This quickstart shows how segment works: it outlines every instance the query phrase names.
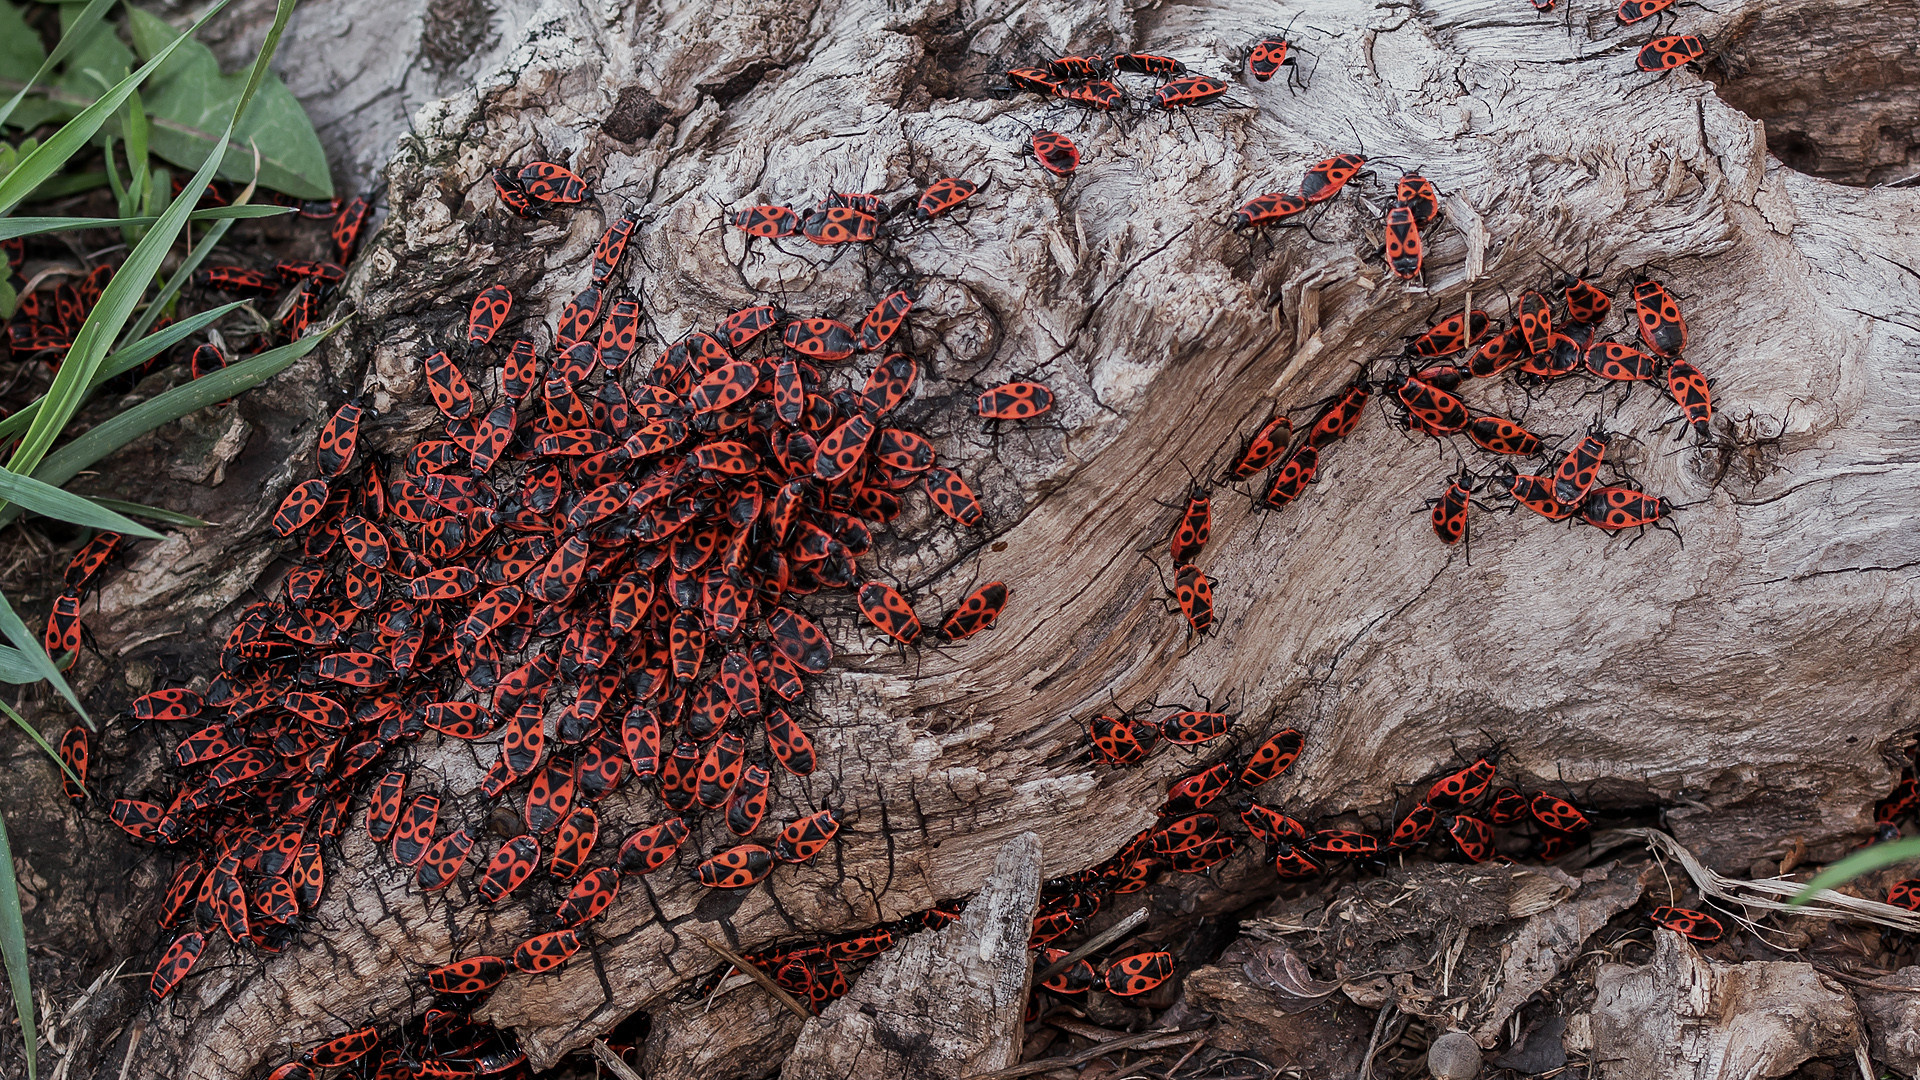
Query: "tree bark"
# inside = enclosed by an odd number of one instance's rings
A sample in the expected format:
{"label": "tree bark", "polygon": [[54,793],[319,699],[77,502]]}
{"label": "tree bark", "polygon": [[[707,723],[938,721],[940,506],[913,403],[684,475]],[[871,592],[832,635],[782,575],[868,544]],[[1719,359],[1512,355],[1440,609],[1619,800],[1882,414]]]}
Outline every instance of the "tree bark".
{"label": "tree bark", "polygon": [[[1295,12],[1239,0],[1162,8],[947,1],[600,5],[554,0],[489,24],[501,37],[471,87],[416,111],[386,175],[389,216],[347,282],[356,321],[253,411],[273,450],[211,496],[222,527],[146,549],[104,595],[94,632],[125,663],[205,672],[243,592],[274,584],[270,510],[307,471],[314,429],[345,396],[365,395],[373,450],[401,453],[435,421],[419,358],[460,338],[470,297],[502,281],[542,327],[587,281],[587,253],[608,219],[640,217],[626,272],[662,343],[757,301],[856,321],[882,291],[913,281],[922,294],[909,323],[922,380],[907,414],[982,496],[988,524],[962,531],[914,504],[877,548],[876,567],[926,610],[946,610],[979,581],[1007,581],[1011,602],[991,634],[903,656],[845,605],[820,607],[839,660],[812,688],[820,772],[780,791],[780,806],[836,805],[847,824],[831,853],[742,896],[711,895],[682,872],[650,876],[596,923],[595,945],[556,975],[510,979],[479,1014],[516,1031],[538,1067],[680,992],[716,966],[690,928],[754,949],[780,938],[866,927],[978,889],[1005,842],[1038,832],[1049,877],[1091,865],[1151,822],[1167,782],[1216,757],[1164,750],[1134,771],[1091,767],[1082,721],[1118,703],[1231,701],[1240,748],[1285,725],[1306,733],[1306,753],[1270,795],[1304,820],[1347,812],[1379,827],[1408,783],[1498,746],[1505,781],[1562,788],[1598,811],[1662,810],[1667,824],[1710,864],[1741,868],[1800,843],[1827,857],[1858,841],[1893,774],[1882,754],[1920,722],[1913,685],[1920,443],[1904,419],[1920,404],[1920,200],[1911,189],[1847,187],[1790,170],[1769,155],[1764,128],[1692,73],[1634,73],[1635,33],[1600,12],[1540,14],[1526,3],[1316,4],[1300,22],[1308,89],[1240,79],[1229,106],[1109,118],[983,95],[1001,70],[1061,52],[1147,50],[1219,75]],[[1213,537],[1199,563],[1215,582],[1215,629],[1197,638],[1167,603],[1165,542],[1193,476],[1217,478],[1244,436],[1276,409],[1306,409],[1366,372],[1383,378],[1405,339],[1466,302],[1504,317],[1511,297],[1552,280],[1551,261],[1621,287],[1631,269],[1653,266],[1689,313],[1689,356],[1716,384],[1713,438],[1673,438],[1672,403],[1645,386],[1615,411],[1560,383],[1531,399],[1503,380],[1468,387],[1474,406],[1562,435],[1606,419],[1616,460],[1675,509],[1680,534],[1635,537],[1474,510],[1470,550],[1439,546],[1420,511],[1458,468],[1457,456],[1372,414],[1325,458],[1317,485],[1284,511],[1258,513],[1246,485],[1213,491]],[[370,850],[355,813],[307,940],[278,957],[216,957],[145,1024],[139,1074],[239,1079],[351,1025],[419,1008],[418,973],[459,954],[499,951],[543,927],[528,907],[488,909],[460,890],[424,897]],[[721,226],[724,209],[871,189],[895,201],[948,174],[986,182],[965,213],[897,237],[889,257],[773,249]],[[1915,3],[1759,4],[1679,16],[1758,72],[1814,46],[1768,28],[1799,12],[1824,26],[1820,49],[1879,48]],[[118,953],[154,954],[149,915],[169,860],[127,850],[100,820],[68,825],[108,852],[92,879],[76,859],[70,905],[109,899]],[[1244,198],[1295,186],[1312,161],[1359,149],[1379,163],[1312,226],[1248,241],[1224,226]],[[1428,238],[1425,289],[1403,286],[1373,257],[1395,169],[1417,167],[1445,193],[1448,221]],[[544,154],[594,179],[599,205],[542,225],[504,217],[486,171]],[[1018,376],[1042,379],[1057,395],[1053,421],[984,434],[970,408],[980,390]],[[71,1077],[118,1075],[135,1003],[125,992],[85,1022]],[[483,756],[429,739],[415,758],[476,823]],[[164,747],[139,732],[113,735],[117,789],[155,786]],[[1023,148],[1042,126],[1068,131],[1084,158],[1070,182],[1044,173]],[[348,18],[361,57],[426,48]],[[1909,56],[1886,61],[1877,93],[1913,112]],[[650,822],[651,796],[628,785],[602,812],[615,823]]]}

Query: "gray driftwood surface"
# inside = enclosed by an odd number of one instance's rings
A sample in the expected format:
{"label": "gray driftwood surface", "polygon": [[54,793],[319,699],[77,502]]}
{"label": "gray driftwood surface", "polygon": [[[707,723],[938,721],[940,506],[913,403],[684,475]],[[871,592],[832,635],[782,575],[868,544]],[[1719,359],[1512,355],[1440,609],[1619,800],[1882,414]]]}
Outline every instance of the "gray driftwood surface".
{"label": "gray driftwood surface", "polygon": [[[1562,784],[1591,807],[1668,807],[1667,824],[1711,864],[1738,869],[1802,843],[1828,857],[1860,839],[1892,774],[1881,753],[1920,719],[1914,684],[1920,469],[1920,194],[1840,185],[1770,158],[1762,125],[1686,70],[1658,78],[1630,71],[1646,32],[1622,31],[1598,5],[1542,15],[1523,0],[1287,4],[1234,0],[1156,7],[1039,2],[548,3],[451,15],[342,1],[306,11],[288,61],[351,172],[389,154],[386,222],[349,277],[355,321],[312,362],[248,405],[269,446],[192,508],[222,525],[143,550],[90,621],[107,654],[150,665],[185,656],[205,670],[238,600],[274,580],[270,510],[307,469],[313,431],[340,399],[366,393],[377,447],[402,451],[433,421],[417,361],[455,335],[474,292],[503,280],[546,325],[587,279],[586,252],[608,219],[626,211],[644,220],[625,272],[666,339],[775,293],[789,310],[857,319],[883,289],[910,278],[923,290],[910,325],[924,374],[912,416],[988,504],[986,526],[958,532],[917,505],[879,546],[876,567],[934,612],[985,580],[1008,581],[1013,597],[996,630],[959,647],[901,655],[845,607],[824,624],[839,650],[834,674],[814,684],[822,768],[803,790],[782,776],[777,808],[831,801],[849,821],[836,851],[742,897],[712,898],[684,874],[658,873],[599,921],[597,945],[555,976],[511,979],[480,1015],[516,1030],[538,1066],[580,1047],[638,1009],[657,1010],[716,965],[687,927],[755,948],[783,936],[860,928],[977,890],[1010,838],[1037,832],[1049,876],[1088,866],[1149,823],[1163,787],[1197,760],[1169,750],[1132,772],[1091,768],[1081,721],[1114,703],[1230,701],[1247,739],[1290,724],[1307,733],[1307,752],[1272,796],[1305,819],[1351,810],[1377,825],[1406,784],[1498,743],[1511,781]],[[1712,441],[1676,437],[1671,403],[1644,386],[1608,421],[1638,481],[1677,504],[1674,535],[1619,536],[1475,510],[1469,552],[1438,545],[1420,511],[1458,465],[1429,438],[1397,432],[1376,407],[1298,504],[1255,514],[1246,487],[1215,491],[1213,537],[1200,563],[1216,583],[1217,629],[1197,640],[1165,602],[1165,540],[1192,475],[1213,475],[1270,410],[1308,407],[1392,355],[1437,312],[1471,302],[1501,316],[1517,290],[1553,280],[1547,261],[1622,277],[1650,264],[1682,300],[1718,409]],[[414,1009],[416,973],[457,953],[504,950],[536,928],[529,911],[416,893],[350,829],[310,945],[264,961],[220,955],[143,1024],[136,1075],[240,1079],[353,1022]],[[1253,39],[1296,20],[1311,87],[1240,81],[1236,107],[1115,120],[984,94],[1006,67],[1069,51],[1145,49],[1226,75]],[[902,198],[944,174],[988,181],[964,218],[902,235],[891,260],[784,253],[719,227],[723,209],[861,190]],[[1310,162],[1360,147],[1381,163],[1314,226],[1251,243],[1224,228],[1233,206],[1262,191],[1293,188]],[[162,869],[95,821],[68,830],[125,854],[123,864],[49,900],[65,910],[111,909],[106,940],[148,956]],[[1449,222],[1430,236],[1425,290],[1396,282],[1376,259],[1378,210],[1399,170],[1418,167],[1446,193]],[[566,156],[596,183],[600,206],[538,225],[504,217],[485,174],[494,163]],[[1729,2],[1680,14],[1681,29],[1721,39],[1756,74],[1802,5]],[[1582,431],[1604,408],[1570,384],[1529,402],[1507,383],[1469,388],[1472,402],[1558,435]],[[1057,393],[1056,422],[985,434],[967,409],[978,390],[1017,375],[1041,378]],[[1822,38],[1791,66],[1822,71],[1821,55],[1885,52],[1889,4],[1821,4]],[[132,1000],[83,1036],[70,1077],[116,1075],[127,1047]],[[1068,131],[1085,156],[1070,184],[1022,154],[1036,127]],[[470,750],[425,743],[417,756],[467,802],[482,773]],[[1886,166],[1884,148],[1847,156],[1876,118],[1867,115],[1820,153]],[[1896,88],[1912,55],[1890,52],[1875,77]],[[152,747],[125,767],[131,786],[154,774]],[[765,1032],[794,1025],[754,1001]],[[1794,108],[1818,114],[1819,87]]]}

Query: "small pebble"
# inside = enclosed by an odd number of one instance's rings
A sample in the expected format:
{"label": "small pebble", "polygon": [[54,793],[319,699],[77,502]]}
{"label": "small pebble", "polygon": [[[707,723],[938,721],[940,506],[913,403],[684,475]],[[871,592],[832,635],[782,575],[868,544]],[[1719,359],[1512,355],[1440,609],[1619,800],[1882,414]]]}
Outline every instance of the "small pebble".
{"label": "small pebble", "polygon": [[1432,1043],[1428,1052],[1428,1067],[1435,1080],[1473,1080],[1480,1075],[1482,1064],[1482,1052],[1470,1035],[1455,1032],[1443,1035]]}

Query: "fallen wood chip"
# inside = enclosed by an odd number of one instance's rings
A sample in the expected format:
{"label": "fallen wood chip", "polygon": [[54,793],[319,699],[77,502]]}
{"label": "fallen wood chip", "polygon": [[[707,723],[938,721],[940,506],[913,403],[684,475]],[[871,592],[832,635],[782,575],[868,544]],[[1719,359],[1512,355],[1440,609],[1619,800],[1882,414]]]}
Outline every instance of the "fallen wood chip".
{"label": "fallen wood chip", "polygon": [[[1130,1049],[1159,1049],[1186,1044],[1206,1038],[1208,1033],[1204,1029],[1184,1032],[1158,1031],[1143,1033],[1112,1040],[1071,1056],[1044,1058],[987,1073],[976,1074],[967,1080],[1006,1080],[1081,1065],[1113,1052]],[[1064,1030],[1072,1030],[1063,1022],[1052,1022]]]}
{"label": "fallen wood chip", "polygon": [[689,932],[710,950],[734,965],[735,969],[751,978],[786,1007],[804,1020],[810,1018],[812,1014],[798,1003],[791,995],[757,967],[726,947],[695,931]]}

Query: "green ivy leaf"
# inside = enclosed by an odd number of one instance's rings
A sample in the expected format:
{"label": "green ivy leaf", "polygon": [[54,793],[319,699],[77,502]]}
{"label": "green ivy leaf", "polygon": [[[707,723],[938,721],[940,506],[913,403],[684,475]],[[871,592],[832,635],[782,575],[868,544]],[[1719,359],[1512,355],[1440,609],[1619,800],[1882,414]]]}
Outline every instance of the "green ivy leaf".
{"label": "green ivy leaf", "polygon": [[[177,165],[189,167],[202,163],[213,149],[247,81],[246,71],[224,76],[210,48],[195,40],[184,43],[142,90],[142,101],[151,122],[149,141],[151,153]],[[243,182],[253,178],[253,148],[260,152],[259,184],[295,197],[318,200],[334,197],[326,155],[304,110],[279,77],[269,74],[259,87],[247,115],[230,140],[218,177]],[[128,8],[128,30],[141,59],[149,58],[180,36],[178,31],[157,16],[137,8]]]}
{"label": "green ivy leaf", "polygon": [[6,0],[0,0],[0,79],[26,81],[32,77],[44,61],[46,54],[40,43],[38,35],[27,26],[18,7]]}

